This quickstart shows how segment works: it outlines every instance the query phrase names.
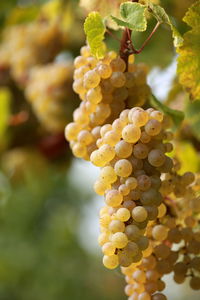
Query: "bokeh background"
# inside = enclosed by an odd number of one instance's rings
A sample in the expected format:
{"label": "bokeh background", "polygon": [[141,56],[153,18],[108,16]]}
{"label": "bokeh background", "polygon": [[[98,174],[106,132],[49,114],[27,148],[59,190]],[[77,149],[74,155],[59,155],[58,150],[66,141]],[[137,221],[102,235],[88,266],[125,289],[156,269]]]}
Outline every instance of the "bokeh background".
{"label": "bokeh background", "polygon": [[[83,30],[83,23],[89,7],[93,5],[98,7],[98,1],[77,0],[54,0],[50,1],[28,0],[8,0],[0,2],[0,300],[79,300],[121,300],[126,298],[123,292],[124,280],[119,270],[111,271],[105,270],[101,263],[101,253],[97,243],[98,229],[98,211],[103,202],[103,198],[95,196],[92,187],[99,171],[88,163],[73,158],[63,133],[64,127],[72,118],[72,112],[79,102],[71,88],[73,67],[72,61],[85,41]],[[188,104],[188,100],[178,83],[176,76],[176,59],[170,31],[164,25],[158,31],[150,43],[136,61],[146,63],[149,67],[149,83],[157,97],[175,108],[184,109],[190,105],[190,109],[185,121],[177,134],[177,154],[183,163],[183,170],[199,171],[200,162],[199,157],[199,132],[193,123],[193,113],[198,107]],[[186,9],[195,1],[189,0],[164,0],[160,3],[165,7],[168,13],[174,16],[181,32],[187,31],[186,25],[181,21]],[[187,283],[183,286],[174,285],[171,278],[165,277],[168,284],[166,292],[170,300],[178,300],[199,299],[199,293],[189,291]],[[155,23],[150,19],[147,33],[134,35],[136,43],[139,46]],[[120,45],[110,37],[106,36],[108,48],[117,50]],[[100,5],[106,5],[106,1],[99,1]],[[114,33],[120,36],[120,32]]]}

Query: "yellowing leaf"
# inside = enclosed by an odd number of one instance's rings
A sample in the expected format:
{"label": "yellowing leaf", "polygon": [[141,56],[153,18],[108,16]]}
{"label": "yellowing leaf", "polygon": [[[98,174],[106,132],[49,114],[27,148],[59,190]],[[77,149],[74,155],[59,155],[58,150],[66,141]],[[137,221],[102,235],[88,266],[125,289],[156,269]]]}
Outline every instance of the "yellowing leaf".
{"label": "yellowing leaf", "polygon": [[200,1],[198,1],[194,3],[195,4],[191,6],[188,10],[186,14],[183,19],[183,21],[187,23],[187,24],[193,28],[200,26]]}
{"label": "yellowing leaf", "polygon": [[192,100],[200,99],[200,34],[199,36],[200,28],[200,1],[197,1],[188,11],[184,19],[185,22],[193,28],[184,34],[184,42],[182,46],[177,50],[179,54],[178,63],[178,68],[179,78],[180,82],[190,94]]}
{"label": "yellowing leaf", "polygon": [[103,42],[104,38],[105,31],[105,27],[102,19],[99,13],[97,12],[93,12],[89,14],[85,21],[84,26],[84,30],[87,37],[87,40],[89,45],[91,49],[92,54],[98,58],[99,59],[103,58],[105,53],[105,46]]}

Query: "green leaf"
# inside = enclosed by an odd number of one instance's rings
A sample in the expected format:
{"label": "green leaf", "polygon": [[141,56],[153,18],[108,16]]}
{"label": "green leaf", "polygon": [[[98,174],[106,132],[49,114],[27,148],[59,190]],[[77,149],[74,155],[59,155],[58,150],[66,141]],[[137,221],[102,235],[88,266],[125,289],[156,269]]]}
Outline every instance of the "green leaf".
{"label": "green leaf", "polygon": [[8,126],[8,122],[10,115],[10,107],[11,95],[8,89],[4,88],[1,88],[0,91],[0,148],[1,150],[4,146],[6,137],[6,131]]}
{"label": "green leaf", "polygon": [[178,62],[178,66],[177,70],[179,75],[179,81],[189,93],[192,100],[200,99],[200,40],[199,36],[200,28],[200,1],[198,1],[192,6],[191,6],[183,20],[193,28],[184,34],[184,42],[182,46],[176,50],[179,54]]}
{"label": "green leaf", "polygon": [[123,20],[127,24],[126,26],[131,29],[135,31],[145,31],[147,27],[147,21],[145,15],[146,9],[147,7],[146,6],[139,3],[137,3],[125,2],[120,5],[120,14]]}
{"label": "green leaf", "polygon": [[181,35],[177,29],[173,24],[169,17],[165,11],[161,6],[154,4],[150,2],[149,1],[148,6],[149,12],[156,18],[158,22],[162,23],[166,23],[167,24],[171,27],[173,39],[174,39],[174,46],[177,47],[181,46],[183,42],[183,39]]}
{"label": "green leaf", "polygon": [[23,7],[15,7],[9,14],[9,15],[6,20],[6,25],[12,25],[17,24],[26,23],[30,22],[34,20],[38,17],[40,10],[40,6],[28,6],[28,7],[21,8]]}
{"label": "green leaf", "polygon": [[181,111],[172,109],[159,101],[154,95],[151,95],[150,102],[151,105],[155,108],[161,111],[165,114],[169,116],[172,120],[175,126],[178,127],[183,120],[184,118],[184,113]]}
{"label": "green leaf", "polygon": [[111,15],[111,19],[112,17],[113,21],[115,21],[115,23],[119,26],[128,27],[129,29],[133,29],[131,27],[133,26],[131,24],[124,21]]}
{"label": "green leaf", "polygon": [[98,58],[99,59],[103,58],[105,54],[105,46],[103,42],[104,38],[105,31],[105,27],[101,16],[98,12],[91,12],[86,19],[84,25],[84,30],[87,37],[87,40],[89,45],[91,49],[92,54]]}
{"label": "green leaf", "polygon": [[187,104],[186,109],[186,119],[188,122],[193,132],[193,133],[200,142],[200,103],[199,101],[195,101],[197,102],[189,103]]}

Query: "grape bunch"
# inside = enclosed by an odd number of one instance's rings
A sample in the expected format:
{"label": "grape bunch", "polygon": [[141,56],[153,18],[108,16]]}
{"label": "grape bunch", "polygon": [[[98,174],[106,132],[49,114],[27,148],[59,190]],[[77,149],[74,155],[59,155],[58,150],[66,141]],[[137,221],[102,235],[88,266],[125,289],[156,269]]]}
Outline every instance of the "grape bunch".
{"label": "grape bunch", "polygon": [[[100,218],[101,232],[99,239],[99,243],[102,247],[104,255],[103,262],[105,266],[112,269],[119,265],[127,267],[133,263],[141,260],[143,251],[148,247],[149,241],[145,235],[145,230],[149,222],[156,219],[160,208],[164,199],[159,191],[161,183],[161,174],[169,172],[173,166],[172,160],[165,154],[173,149],[170,142],[162,142],[171,137],[171,133],[164,130],[165,124],[162,113],[153,109],[147,109],[146,111],[141,108],[136,107],[129,110],[125,110],[120,114],[119,119],[123,124],[117,132],[114,130],[115,120],[112,125],[113,129],[109,130],[111,142],[103,136],[102,139],[102,145],[92,153],[90,158],[92,163],[102,168],[100,172],[100,177],[95,183],[94,188],[97,194],[101,195],[105,195],[105,201],[106,205],[100,213]],[[119,135],[117,140],[112,138],[113,133]],[[106,250],[108,246],[112,247],[112,252]]]}
{"label": "grape bunch", "polygon": [[80,107],[75,110],[73,116],[74,122],[68,125],[65,132],[67,140],[70,141],[71,147],[74,155],[86,160],[90,160],[90,156],[93,150],[97,148],[96,144],[96,140],[100,138],[100,127],[108,123],[110,127],[113,121],[117,119],[119,115],[126,107],[141,106],[147,101],[150,91],[149,87],[146,83],[146,68],[142,65],[137,65],[132,62],[129,63],[127,72],[125,62],[112,51],[108,52],[104,59],[99,61],[91,55],[88,45],[81,48],[81,55],[76,58],[74,62],[75,67],[73,89],[79,96],[82,101]]}
{"label": "grape bunch", "polygon": [[[81,50],[81,55],[76,58],[74,63],[75,67],[73,88],[82,101],[78,109],[74,110],[73,121],[65,127],[65,135],[75,156],[90,161],[94,165],[100,168],[100,174],[94,185],[95,192],[99,195],[104,196],[105,205],[100,210],[100,233],[98,241],[103,253],[103,263],[106,268],[114,269],[120,265],[127,284],[125,291],[130,300],[165,300],[166,296],[161,292],[166,288],[162,277],[174,271],[174,280],[178,283],[182,283],[186,277],[191,277],[190,286],[196,290],[200,288],[199,260],[200,249],[199,232],[196,228],[199,221],[200,203],[198,195],[199,187],[199,182],[196,182],[194,174],[190,172],[180,175],[179,171],[180,165],[167,155],[173,150],[173,133],[168,129],[172,126],[169,118],[159,111],[148,106],[148,98],[150,90],[146,82],[146,75],[147,71],[145,65],[136,65],[132,59],[127,64],[113,52],[108,52],[102,61],[92,57],[88,46],[84,46]],[[174,245],[179,247],[174,251]]]}
{"label": "grape bunch", "polygon": [[[141,261],[133,264],[126,268],[121,268],[122,272],[125,276],[126,283],[125,292],[129,300],[151,300],[149,299],[163,300],[167,299],[165,295],[161,293],[165,289],[165,284],[161,277],[167,274],[173,273],[174,280],[177,284],[181,284],[189,277],[189,281],[190,287],[194,290],[200,290],[200,231],[197,226],[199,219],[198,214],[200,211],[199,203],[196,205],[199,200],[195,195],[196,184],[194,181],[194,174],[187,172],[181,176],[176,173],[177,172],[173,170],[164,176],[169,178],[173,176],[172,185],[180,184],[184,182],[184,194],[177,196],[176,189],[168,191],[168,195],[164,197],[164,202],[159,206],[158,211],[157,219],[150,223],[146,231],[146,235],[150,242],[148,247],[143,253],[143,257]],[[162,184],[166,187],[166,179],[163,178]],[[183,205],[186,201],[189,202],[188,206]],[[195,205],[196,210],[192,210]],[[190,199],[188,197],[190,193]]]}
{"label": "grape bunch", "polygon": [[23,85],[25,84],[29,74],[29,70],[34,66],[38,64],[44,64],[50,62],[60,50],[63,43],[63,35],[60,29],[59,24],[55,23],[49,23],[45,21],[36,21],[29,24],[22,24],[13,26],[8,28],[3,32],[3,36],[2,43],[0,47],[0,70],[9,69],[12,77],[18,84]]}
{"label": "grape bunch", "polygon": [[29,79],[26,86],[25,92],[28,100],[31,104],[35,114],[40,122],[48,131],[56,133],[57,132],[62,132],[66,124],[71,120],[71,116],[73,111],[76,106],[77,100],[73,93],[71,86],[72,82],[73,67],[71,62],[61,62],[59,63],[54,63],[48,64],[44,66],[39,66],[32,68],[29,75]]}

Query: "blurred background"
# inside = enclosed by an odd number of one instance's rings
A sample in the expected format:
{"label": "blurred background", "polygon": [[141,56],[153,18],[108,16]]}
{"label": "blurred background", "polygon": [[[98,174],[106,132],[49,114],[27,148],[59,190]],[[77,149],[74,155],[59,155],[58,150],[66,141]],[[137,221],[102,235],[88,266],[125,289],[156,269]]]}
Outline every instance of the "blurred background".
{"label": "blurred background", "polygon": [[[108,8],[109,1],[83,0],[54,0],[50,1],[30,0],[9,0],[0,2],[0,300],[79,300],[119,300],[126,299],[123,292],[124,280],[119,270],[111,271],[105,270],[101,262],[101,252],[97,242],[98,230],[98,211],[104,200],[94,195],[92,186],[99,171],[88,163],[73,158],[63,133],[64,127],[72,118],[72,112],[79,102],[71,87],[73,76],[73,58],[79,54],[79,49],[85,42],[83,23],[88,10]],[[137,57],[136,62],[145,62],[149,67],[149,83],[157,97],[171,106],[188,112],[185,120],[176,137],[177,155],[183,164],[182,170],[200,171],[199,151],[200,147],[199,140],[200,121],[193,117],[199,107],[199,102],[190,105],[186,95],[182,90],[176,78],[176,57],[173,47],[171,34],[168,28],[161,27],[143,53]],[[181,20],[187,9],[194,1],[190,0],[164,0],[160,3],[166,8],[167,12],[175,17],[180,32],[188,30]],[[187,285],[181,286],[175,285],[170,278],[165,278],[169,284],[166,292],[170,300],[200,299],[198,293],[190,291]],[[147,33],[134,35],[136,43],[139,46],[154,25],[154,21],[150,19]],[[107,36],[107,44],[110,49],[117,50],[119,46],[113,39]]]}

